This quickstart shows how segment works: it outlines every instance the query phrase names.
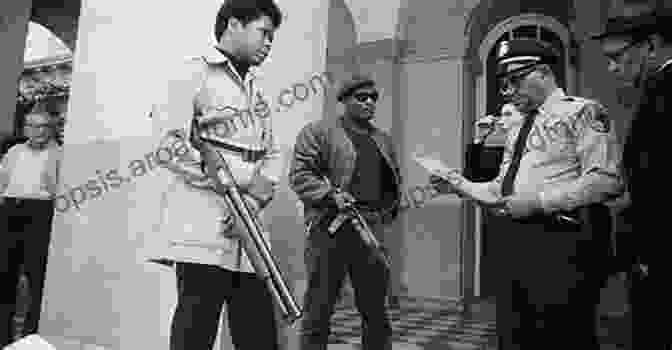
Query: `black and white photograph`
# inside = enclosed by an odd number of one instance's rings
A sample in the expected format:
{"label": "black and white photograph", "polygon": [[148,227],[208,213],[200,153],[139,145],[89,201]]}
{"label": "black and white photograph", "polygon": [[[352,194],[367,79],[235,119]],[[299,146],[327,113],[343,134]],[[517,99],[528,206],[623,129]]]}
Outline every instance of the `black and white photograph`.
{"label": "black and white photograph", "polygon": [[667,126],[666,104],[672,81],[672,0],[365,0],[201,0],[195,1],[21,0],[0,3],[0,179],[0,350],[37,350],[537,350],[541,349],[672,350],[672,341],[656,316],[669,312],[667,283],[659,283],[665,244],[662,205],[653,202],[653,158]]}

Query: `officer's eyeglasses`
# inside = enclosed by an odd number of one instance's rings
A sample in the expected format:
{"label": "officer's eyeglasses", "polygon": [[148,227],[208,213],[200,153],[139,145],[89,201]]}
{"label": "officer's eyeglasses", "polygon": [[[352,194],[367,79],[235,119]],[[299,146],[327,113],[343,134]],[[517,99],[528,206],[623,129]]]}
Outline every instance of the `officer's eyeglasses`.
{"label": "officer's eyeglasses", "polygon": [[523,70],[509,75],[505,77],[500,80],[500,94],[505,95],[509,95],[513,94],[517,90],[524,79],[531,73],[535,71],[537,67],[535,66]]}
{"label": "officer's eyeglasses", "polygon": [[378,101],[380,95],[376,92],[372,93],[359,93],[354,95],[355,99],[360,103],[364,103],[368,101],[368,99],[371,99],[374,103]]}
{"label": "officer's eyeglasses", "polygon": [[25,123],[24,126],[29,128],[36,129],[46,128],[49,127],[50,124],[46,123],[41,123],[37,124],[31,123]]}

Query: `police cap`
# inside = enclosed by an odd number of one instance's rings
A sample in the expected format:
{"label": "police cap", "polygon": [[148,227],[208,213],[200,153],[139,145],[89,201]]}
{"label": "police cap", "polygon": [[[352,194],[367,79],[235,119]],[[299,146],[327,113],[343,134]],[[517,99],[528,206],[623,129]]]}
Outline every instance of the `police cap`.
{"label": "police cap", "polygon": [[[558,63],[560,57],[557,51],[548,43],[536,39],[528,38],[520,38],[509,41],[503,41],[499,46],[496,60],[498,65],[497,76],[499,78],[530,68],[536,65],[543,64],[553,65]],[[512,70],[508,68],[514,64],[519,67]]]}

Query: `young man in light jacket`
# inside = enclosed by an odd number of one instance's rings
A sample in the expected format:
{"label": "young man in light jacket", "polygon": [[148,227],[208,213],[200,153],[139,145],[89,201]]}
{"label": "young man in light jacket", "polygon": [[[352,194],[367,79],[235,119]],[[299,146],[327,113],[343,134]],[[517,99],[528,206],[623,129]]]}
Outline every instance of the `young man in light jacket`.
{"label": "young man in light jacket", "polygon": [[0,279],[3,285],[0,303],[0,347],[10,344],[13,340],[13,319],[16,308],[16,288],[19,277],[19,266],[23,264],[30,288],[31,302],[24,325],[24,334],[36,333],[41,309],[43,288],[50,240],[55,197],[57,193],[59,167],[62,157],[62,151],[55,139],[55,123],[46,103],[39,102],[25,118],[24,132],[28,139],[11,147],[3,158],[0,167]]}
{"label": "young man in light jacket", "polygon": [[246,234],[241,222],[229,209],[221,196],[214,191],[213,181],[205,175],[201,156],[190,142],[192,122],[197,123],[205,140],[215,144],[216,149],[227,162],[245,198],[258,214],[272,199],[283,166],[272,133],[269,107],[263,99],[257,75],[251,70],[262,63],[270,51],[274,33],[281,23],[282,14],[273,0],[229,0],[222,5],[216,17],[215,30],[216,44],[211,54],[193,59],[172,72],[169,80],[164,84],[160,102],[155,105],[152,112],[161,141],[161,148],[171,149],[171,158],[163,164],[173,178],[162,199],[160,233],[167,243],[157,258],[174,262],[178,285],[178,303],[171,323],[170,350],[211,350],[215,340],[222,306],[226,301],[232,340],[237,350],[278,349],[273,299],[264,282],[257,277],[239,241],[239,235]]}

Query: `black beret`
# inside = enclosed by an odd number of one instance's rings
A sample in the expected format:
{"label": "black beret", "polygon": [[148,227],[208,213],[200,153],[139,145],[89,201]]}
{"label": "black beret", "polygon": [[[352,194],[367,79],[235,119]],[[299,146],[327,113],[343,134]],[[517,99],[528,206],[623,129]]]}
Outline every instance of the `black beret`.
{"label": "black beret", "polygon": [[560,57],[556,49],[546,42],[530,38],[521,38],[508,41],[503,41],[498,48],[496,59],[498,66],[497,76],[500,77],[514,72],[507,72],[506,68],[510,64],[520,64],[524,65],[520,70],[539,64],[546,64],[553,65],[558,63]]}
{"label": "black beret", "polygon": [[375,86],[375,82],[370,76],[361,74],[355,74],[350,78],[342,82],[337,94],[337,100],[342,103],[344,99],[348,97],[356,90],[363,87],[370,87]]}
{"label": "black beret", "polygon": [[656,8],[658,9],[634,16],[617,16],[608,19],[604,31],[590,35],[590,39],[599,40],[612,36],[627,35],[637,38],[644,38],[651,34],[658,33],[668,30],[665,24],[669,25],[672,20],[672,9],[668,8]]}

